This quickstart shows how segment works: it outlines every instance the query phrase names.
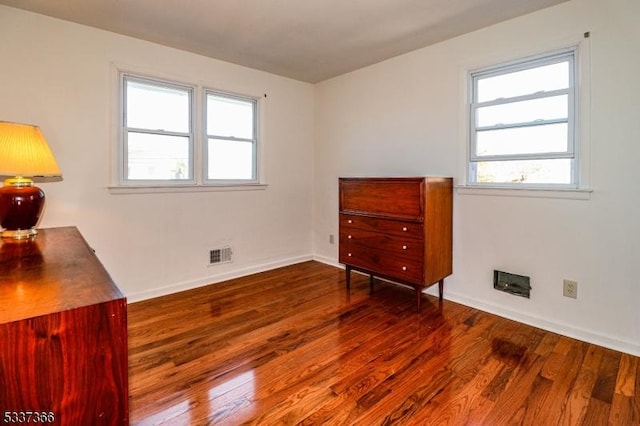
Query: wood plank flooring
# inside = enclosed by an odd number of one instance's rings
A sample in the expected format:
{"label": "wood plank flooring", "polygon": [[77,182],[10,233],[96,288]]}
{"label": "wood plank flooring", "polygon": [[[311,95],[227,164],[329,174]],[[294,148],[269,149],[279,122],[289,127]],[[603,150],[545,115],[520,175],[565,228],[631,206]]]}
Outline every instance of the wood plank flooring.
{"label": "wood plank flooring", "polygon": [[425,295],[421,313],[415,313],[414,290],[376,280],[374,294],[369,294],[368,277],[353,273],[350,295],[346,290],[343,270],[314,261],[129,305],[130,418],[133,425],[392,425],[640,425],[640,377],[639,358],[537,329],[464,306]]}

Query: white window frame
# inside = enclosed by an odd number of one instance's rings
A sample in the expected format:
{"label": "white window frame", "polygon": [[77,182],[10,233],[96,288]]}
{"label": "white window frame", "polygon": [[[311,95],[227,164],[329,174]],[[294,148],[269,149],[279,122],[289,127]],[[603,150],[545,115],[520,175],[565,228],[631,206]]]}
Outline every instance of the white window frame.
{"label": "white window frame", "polygon": [[[203,123],[203,152],[202,159],[203,171],[202,175],[204,184],[228,185],[248,183],[258,183],[258,151],[259,147],[258,142],[258,99],[249,96],[239,95],[212,89],[204,89],[203,94],[203,106],[204,110]],[[245,101],[251,102],[253,109],[252,138],[248,139],[247,138],[229,137],[220,135],[208,134],[207,129],[207,94]],[[208,140],[210,137],[232,141],[252,143],[252,179],[235,180],[233,179],[209,179],[208,160]]]}
{"label": "white window frame", "polygon": [[[467,170],[467,186],[483,188],[536,189],[578,189],[581,183],[579,150],[580,144],[578,128],[579,106],[578,70],[579,66],[578,53],[578,46],[573,46],[555,51],[510,61],[479,69],[473,70],[468,73],[469,113],[469,128]],[[530,127],[555,123],[568,122],[568,145],[566,151],[528,154],[510,154],[490,156],[476,156],[476,139],[478,131],[522,127]],[[493,77],[519,71],[557,63],[569,61],[569,87],[566,89],[530,94],[506,99],[502,98],[484,102],[477,102],[477,87],[478,81],[484,78]],[[529,183],[477,182],[477,163],[483,161],[509,161],[539,159],[561,159],[559,158],[571,159],[572,165],[570,183],[566,184],[562,183],[550,184]],[[568,94],[568,116],[566,120],[538,120],[534,122],[527,122],[483,127],[477,126],[476,112],[479,108],[488,106],[499,105],[560,95]]]}
{"label": "white window frame", "polygon": [[[150,186],[162,184],[163,185],[192,185],[196,183],[195,174],[195,143],[194,130],[195,124],[194,119],[195,103],[195,88],[191,86],[179,83],[166,81],[122,72],[121,77],[121,134],[120,154],[119,181],[121,185],[131,185]],[[131,132],[160,135],[188,137],[189,141],[189,177],[186,179],[149,180],[141,179],[129,179],[127,171],[129,162],[128,157],[128,133]],[[161,129],[145,129],[129,127],[126,119],[127,115],[127,95],[126,84],[128,81],[168,88],[182,90],[186,91],[189,95],[189,131],[185,133],[168,131]]]}
{"label": "white window frame", "polygon": [[[264,171],[264,149],[265,143],[264,130],[266,110],[266,94],[258,96],[238,91],[214,89],[210,86],[185,82],[180,79],[158,77],[145,72],[112,64],[112,75],[117,95],[112,98],[113,124],[115,128],[112,153],[111,182],[108,187],[112,194],[126,194],[145,193],[256,190],[262,190],[267,188]],[[125,76],[135,81],[148,82],[168,87],[187,88],[192,90],[190,110],[191,139],[190,154],[192,163],[190,169],[190,179],[172,180],[138,180],[126,178],[126,113]],[[206,126],[206,92],[238,99],[254,100],[254,124],[253,179],[229,180],[221,180],[207,179]]]}

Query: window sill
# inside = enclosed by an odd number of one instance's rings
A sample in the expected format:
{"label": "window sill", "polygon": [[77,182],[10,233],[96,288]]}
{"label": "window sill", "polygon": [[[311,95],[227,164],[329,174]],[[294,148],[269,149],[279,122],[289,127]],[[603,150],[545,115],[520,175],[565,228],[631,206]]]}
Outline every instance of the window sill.
{"label": "window sill", "polygon": [[248,191],[266,190],[268,184],[253,184],[205,185],[197,185],[145,186],[108,186],[109,193],[116,195],[125,194],[140,194],[163,193],[185,193],[208,192]]}
{"label": "window sill", "polygon": [[457,185],[456,190],[457,194],[466,195],[498,196],[513,197],[544,198],[584,200],[590,200],[593,190],[589,188],[556,188],[552,189],[548,188],[516,188],[490,187],[471,185]]}

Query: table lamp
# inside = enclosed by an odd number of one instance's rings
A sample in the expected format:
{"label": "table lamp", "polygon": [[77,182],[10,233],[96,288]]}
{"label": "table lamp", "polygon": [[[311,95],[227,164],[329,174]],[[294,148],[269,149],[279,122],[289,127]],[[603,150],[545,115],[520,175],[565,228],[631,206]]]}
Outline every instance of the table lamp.
{"label": "table lamp", "polygon": [[36,186],[31,178],[36,177],[61,177],[61,171],[39,127],[32,125],[0,121],[0,176],[10,176],[4,182],[4,186],[0,188],[0,226],[4,229],[0,234],[3,239],[12,240],[34,239],[38,231],[34,228],[38,222],[44,206],[45,196],[44,192]]}

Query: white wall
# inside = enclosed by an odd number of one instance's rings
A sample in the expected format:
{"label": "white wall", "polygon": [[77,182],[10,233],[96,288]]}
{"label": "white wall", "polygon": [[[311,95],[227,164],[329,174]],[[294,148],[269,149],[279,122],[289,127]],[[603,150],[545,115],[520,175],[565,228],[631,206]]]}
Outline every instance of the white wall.
{"label": "white wall", "polygon": [[[636,163],[640,155],[640,122],[637,104],[640,69],[640,3],[636,0],[577,0],[506,22],[351,73],[314,86],[130,38],[0,6],[0,119],[40,124],[64,172],[64,182],[41,185],[49,197],[41,227],[76,225],[131,301],[310,258],[312,250],[318,260],[337,263],[337,245],[329,245],[329,234],[337,235],[337,177],[347,175],[452,175],[459,182],[463,173],[465,138],[462,77],[466,68],[548,49],[568,39],[579,39],[584,31],[591,31],[591,181],[594,191],[590,200],[535,199],[454,194],[454,274],[446,280],[445,297],[558,332],[640,355],[640,282],[640,195],[636,182]],[[268,94],[266,171],[269,186],[265,191],[113,195],[109,190],[112,106],[115,94],[111,71],[113,63],[239,92]],[[532,276],[533,292],[529,301],[492,290],[492,270],[496,268]],[[207,268],[208,249],[231,240],[235,250],[235,263]],[[579,281],[578,300],[562,297],[562,278]]]}
{"label": "white wall", "polygon": [[[311,258],[312,173],[313,135],[313,85],[307,84],[146,42],[6,7],[0,6],[0,120],[34,123],[41,127],[63,171],[65,181],[40,185],[47,194],[47,207],[40,227],[77,226],[120,287],[131,301]],[[176,79],[247,94],[268,94],[266,120],[265,163],[268,188],[256,191],[161,194],[112,194],[107,187],[110,181],[110,148],[114,136],[112,106],[117,91],[113,81],[112,63]],[[234,247],[234,263],[208,267],[208,250],[228,241]]]}
{"label": "white wall", "polygon": [[[577,200],[454,194],[454,274],[445,281],[445,298],[568,335],[640,355],[640,193],[637,181],[637,163],[640,158],[640,112],[637,99],[640,94],[640,3],[636,0],[575,0],[432,46],[316,85],[314,224],[314,251],[318,259],[336,263],[338,246],[329,244],[328,235],[338,233],[337,177],[351,175],[453,175],[459,185],[464,174],[465,143],[464,78],[466,69],[546,51],[571,40],[580,40],[583,33],[590,30],[591,120],[585,129],[591,133],[591,185],[594,191],[589,200]],[[493,268],[531,276],[532,290],[531,299],[518,298],[492,289]],[[577,279],[579,286],[577,301],[562,296],[562,278]]]}

